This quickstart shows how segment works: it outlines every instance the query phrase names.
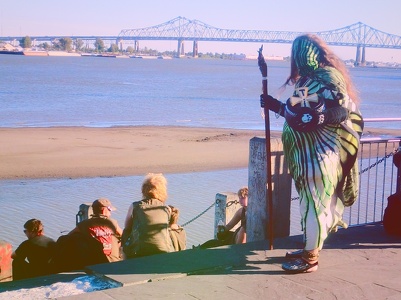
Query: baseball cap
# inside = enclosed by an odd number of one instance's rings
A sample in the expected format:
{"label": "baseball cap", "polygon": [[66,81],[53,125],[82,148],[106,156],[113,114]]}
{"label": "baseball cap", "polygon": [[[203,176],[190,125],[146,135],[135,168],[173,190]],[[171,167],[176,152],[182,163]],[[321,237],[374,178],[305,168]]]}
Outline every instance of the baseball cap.
{"label": "baseball cap", "polygon": [[99,198],[92,203],[92,207],[94,208],[98,208],[99,209],[103,207],[107,207],[110,211],[115,211],[116,209],[107,198]]}

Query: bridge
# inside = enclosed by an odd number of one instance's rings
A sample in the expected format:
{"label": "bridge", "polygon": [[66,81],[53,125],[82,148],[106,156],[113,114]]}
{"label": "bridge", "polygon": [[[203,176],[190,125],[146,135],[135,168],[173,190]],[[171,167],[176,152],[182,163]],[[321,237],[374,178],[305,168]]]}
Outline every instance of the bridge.
{"label": "bridge", "polygon": [[[291,44],[295,38],[306,32],[254,30],[241,30],[216,28],[198,20],[191,20],[184,17],[178,17],[164,23],[150,27],[134,29],[125,29],[121,30],[118,36],[78,36],[70,37],[74,40],[80,39],[87,42],[94,41],[98,38],[109,42],[118,44],[121,50],[124,42],[134,43],[134,50],[139,51],[139,41],[149,40],[166,41],[174,40],[178,42],[177,51],[179,56],[184,55],[184,41],[193,41],[192,53],[195,58],[198,54],[198,43],[203,41],[226,42],[271,43]],[[354,24],[341,28],[327,31],[311,32],[319,36],[326,41],[328,45],[339,46],[356,47],[356,64],[365,64],[365,48],[401,49],[401,36],[399,36],[381,31],[360,22]],[[35,41],[52,41],[63,37],[49,36],[32,36],[31,39]],[[18,40],[22,37],[0,37],[2,41]]]}
{"label": "bridge", "polygon": [[[154,26],[136,29],[124,29],[119,33],[118,38],[122,40],[132,40],[136,41],[145,40],[178,40],[178,53],[183,54],[182,48],[184,41],[188,40],[193,41],[193,55],[197,56],[198,42],[203,41],[236,42],[280,43],[287,44],[291,44],[295,38],[306,32],[279,31],[249,30],[220,29],[209,25],[197,20],[192,20],[182,17],[178,17],[167,22]],[[380,31],[360,22],[341,28],[333,30],[316,32],[312,32],[326,41],[328,45],[357,47],[356,63],[365,63],[365,48],[369,47],[374,48],[401,49],[401,36],[394,35]]]}

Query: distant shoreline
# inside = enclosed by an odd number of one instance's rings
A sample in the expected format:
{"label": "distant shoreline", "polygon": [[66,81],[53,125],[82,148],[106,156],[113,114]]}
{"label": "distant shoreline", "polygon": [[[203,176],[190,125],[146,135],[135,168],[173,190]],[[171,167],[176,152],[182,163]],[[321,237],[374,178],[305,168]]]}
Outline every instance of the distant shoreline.
{"label": "distant shoreline", "polygon": [[[65,51],[45,50],[24,50],[20,51],[6,50],[0,50],[0,54],[8,54],[30,56],[42,56],[65,57],[92,57],[115,58],[149,58],[170,59],[177,58],[163,53],[159,55],[139,54],[124,54],[107,52],[101,53],[70,52]],[[391,62],[381,62],[370,61],[363,65],[357,66],[355,67],[367,68],[382,68],[397,69],[401,68],[401,63]],[[257,60],[257,56],[252,56],[232,54],[225,54],[227,58],[219,58],[218,59],[241,60]],[[265,59],[268,61],[277,61],[288,62],[290,57],[274,56],[270,57],[266,56]],[[352,58],[344,61],[347,67],[353,68],[354,67]],[[199,53],[199,57],[195,59],[217,59],[217,58],[209,57],[202,53]],[[180,57],[181,59],[188,58],[186,54],[185,56]]]}

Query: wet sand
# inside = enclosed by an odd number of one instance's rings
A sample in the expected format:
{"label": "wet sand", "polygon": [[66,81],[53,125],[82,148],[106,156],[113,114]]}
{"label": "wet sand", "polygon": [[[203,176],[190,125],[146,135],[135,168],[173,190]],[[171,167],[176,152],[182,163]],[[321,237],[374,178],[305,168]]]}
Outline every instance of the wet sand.
{"label": "wet sand", "polygon": [[[59,178],[104,177],[142,175],[150,172],[175,173],[244,168],[248,167],[249,153],[249,140],[255,136],[264,137],[264,130],[243,130],[211,128],[139,126],[137,127],[91,128],[83,127],[27,128],[0,128],[0,179],[37,178]],[[401,136],[400,130],[366,129],[364,135],[376,135],[381,134],[393,136]],[[282,133],[274,130],[271,134],[272,138],[280,138]]]}

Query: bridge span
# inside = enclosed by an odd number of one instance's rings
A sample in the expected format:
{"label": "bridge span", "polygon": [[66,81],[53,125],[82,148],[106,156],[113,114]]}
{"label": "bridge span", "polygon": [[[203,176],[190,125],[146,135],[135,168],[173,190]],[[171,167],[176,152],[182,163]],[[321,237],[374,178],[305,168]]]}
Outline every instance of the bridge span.
{"label": "bridge span", "polygon": [[[220,29],[209,25],[197,20],[192,20],[182,17],[178,17],[162,24],[144,28],[134,29],[125,29],[120,32],[118,36],[118,40],[133,40],[137,43],[141,40],[177,40],[178,44],[177,53],[183,54],[183,45],[184,41],[193,41],[193,55],[197,56],[198,42],[203,41],[236,42],[280,43],[285,44],[291,44],[295,38],[306,32],[280,31]],[[330,45],[337,46],[341,46],[356,47],[356,62],[359,64],[365,64],[365,48],[374,48],[401,49],[401,36],[391,34],[383,32],[360,22],[341,28],[327,31],[311,32],[318,35]]]}
{"label": "bridge span", "polygon": [[[286,31],[246,30],[224,29],[214,27],[198,20],[191,20],[184,17],[178,17],[161,24],[149,27],[134,29],[124,29],[116,36],[76,36],[70,37],[74,40],[80,39],[87,42],[94,41],[99,37],[103,40],[118,44],[121,49],[126,42],[134,44],[134,49],[139,51],[139,41],[150,40],[158,41],[167,40],[173,40],[178,42],[177,49],[178,56],[184,55],[184,41],[193,41],[192,53],[195,58],[198,54],[198,43],[203,41],[222,42],[233,42],[272,43],[291,44],[294,39],[299,35],[306,32]],[[360,22],[341,28],[327,31],[309,32],[316,34],[326,41],[328,45],[339,46],[356,47],[356,64],[364,64],[366,60],[365,53],[365,48],[401,49],[401,36],[383,32]],[[63,37],[47,36],[32,36],[31,39],[37,41],[50,41]],[[16,40],[21,39],[21,37],[0,37],[0,40]]]}

